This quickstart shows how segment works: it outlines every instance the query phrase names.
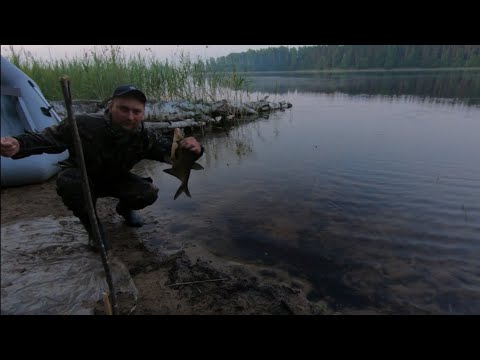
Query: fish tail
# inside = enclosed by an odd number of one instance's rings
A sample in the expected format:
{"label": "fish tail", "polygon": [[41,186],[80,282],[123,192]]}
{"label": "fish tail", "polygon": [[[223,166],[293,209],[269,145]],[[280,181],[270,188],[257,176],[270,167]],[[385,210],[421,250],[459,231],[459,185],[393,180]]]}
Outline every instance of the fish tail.
{"label": "fish tail", "polygon": [[191,198],[191,195],[187,184],[182,184],[180,186],[175,194],[174,199],[175,201],[179,196],[179,195],[185,192],[186,195]]}

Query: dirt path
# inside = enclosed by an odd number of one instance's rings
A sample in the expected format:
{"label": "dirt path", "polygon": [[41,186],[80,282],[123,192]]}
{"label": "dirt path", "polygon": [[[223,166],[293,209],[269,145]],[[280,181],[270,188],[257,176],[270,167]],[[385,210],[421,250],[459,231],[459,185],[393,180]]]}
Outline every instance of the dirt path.
{"label": "dirt path", "polygon": [[[216,257],[198,244],[169,240],[161,222],[142,210],[147,225],[139,229],[127,228],[114,210],[116,200],[112,198],[98,200],[98,213],[113,244],[113,254],[125,264],[139,292],[139,297],[133,314],[142,315],[165,314],[324,314],[331,313],[324,302],[311,302],[306,297],[311,285],[299,279],[293,279],[285,272],[270,268],[250,265]],[[44,183],[13,188],[1,188],[1,224],[47,216],[61,217],[74,216],[64,205],[55,192],[55,177]],[[166,237],[164,246],[154,248],[150,245],[149,238],[160,235]],[[101,314],[103,310],[99,303],[96,313]]]}

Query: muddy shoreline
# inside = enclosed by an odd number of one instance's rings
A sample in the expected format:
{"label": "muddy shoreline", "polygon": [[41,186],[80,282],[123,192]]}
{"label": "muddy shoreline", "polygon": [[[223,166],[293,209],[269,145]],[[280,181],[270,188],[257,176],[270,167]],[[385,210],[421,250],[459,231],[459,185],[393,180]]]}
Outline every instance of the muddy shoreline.
{"label": "muddy shoreline", "polygon": [[[218,257],[199,244],[187,239],[174,239],[164,230],[165,224],[156,218],[145,209],[140,211],[146,221],[145,227],[135,229],[126,227],[121,218],[115,211],[116,198],[103,198],[98,200],[97,206],[100,219],[104,225],[113,245],[112,254],[122,261],[128,270],[139,292],[133,315],[246,315],[250,314],[291,315],[320,315],[333,313],[324,301],[309,301],[306,296],[311,290],[311,284],[301,279],[294,279],[287,273],[281,270],[243,263]],[[15,222],[50,216],[61,218],[74,215],[64,205],[55,192],[55,176],[46,182],[39,184],[1,189],[1,224],[6,225]],[[158,237],[163,239],[162,246],[152,246],[149,240]],[[104,308],[99,300],[95,309],[95,314],[104,314]],[[122,310],[122,297],[118,299],[120,313],[125,314],[126,310]],[[83,229],[78,221],[78,228],[81,233]]]}

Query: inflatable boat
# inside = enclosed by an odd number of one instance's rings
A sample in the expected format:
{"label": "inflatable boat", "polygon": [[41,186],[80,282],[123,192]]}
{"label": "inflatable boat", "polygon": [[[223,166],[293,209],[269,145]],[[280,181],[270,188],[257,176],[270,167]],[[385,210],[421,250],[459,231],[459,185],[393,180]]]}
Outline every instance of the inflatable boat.
{"label": "inflatable boat", "polygon": [[[39,132],[47,127],[58,124],[61,120],[53,108],[45,98],[35,82],[17,67],[1,55],[1,137],[18,135],[28,131]],[[25,158],[14,160],[10,158],[0,157],[1,165],[1,187],[25,185],[44,182],[57,173],[60,169],[57,162],[68,158],[68,151],[58,154],[47,154],[33,155]]]}

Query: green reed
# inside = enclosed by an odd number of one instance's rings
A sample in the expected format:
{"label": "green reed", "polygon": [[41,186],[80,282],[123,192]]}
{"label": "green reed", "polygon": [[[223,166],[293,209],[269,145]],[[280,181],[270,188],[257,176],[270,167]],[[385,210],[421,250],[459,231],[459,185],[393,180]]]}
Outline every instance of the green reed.
{"label": "green reed", "polygon": [[201,101],[236,100],[247,91],[248,80],[246,75],[239,74],[234,70],[229,72],[216,70],[210,67],[208,60],[199,58],[193,59],[188,52],[182,51],[176,53],[170,60],[162,61],[156,58],[150,49],[146,49],[148,55],[134,54],[128,57],[120,46],[114,45],[96,47],[92,50],[85,50],[83,54],[62,59],[37,60],[33,55],[22,48],[18,52],[10,46],[9,53],[6,57],[36,82],[48,100],[62,100],[63,97],[59,83],[59,78],[66,75],[71,79],[73,98],[77,100],[98,100],[102,101],[108,98],[116,86],[127,83],[133,83],[145,92],[149,100],[176,100],[183,99],[191,101]]}

